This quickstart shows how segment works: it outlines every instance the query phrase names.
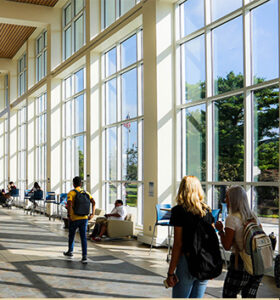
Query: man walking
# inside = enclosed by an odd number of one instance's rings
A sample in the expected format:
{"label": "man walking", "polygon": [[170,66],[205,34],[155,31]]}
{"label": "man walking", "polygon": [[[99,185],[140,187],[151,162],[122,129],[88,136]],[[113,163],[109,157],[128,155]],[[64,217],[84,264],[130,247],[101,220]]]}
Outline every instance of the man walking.
{"label": "man walking", "polygon": [[[62,253],[69,258],[73,258],[74,242],[75,234],[77,229],[79,228],[80,237],[82,246],[82,258],[81,262],[85,264],[87,263],[87,240],[86,236],[88,220],[94,216],[95,208],[95,202],[92,196],[81,188],[81,178],[77,176],[78,177],[73,178],[73,183],[74,189],[69,192],[67,196],[67,205],[69,224],[68,250],[68,251]],[[88,217],[90,209],[90,202],[92,205],[92,214]]]}

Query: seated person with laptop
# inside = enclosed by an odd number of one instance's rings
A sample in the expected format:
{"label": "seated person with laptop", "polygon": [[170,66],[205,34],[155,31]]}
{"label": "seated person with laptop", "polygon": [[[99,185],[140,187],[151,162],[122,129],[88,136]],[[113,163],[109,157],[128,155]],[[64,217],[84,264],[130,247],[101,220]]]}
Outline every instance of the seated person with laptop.
{"label": "seated person with laptop", "polygon": [[95,226],[91,235],[91,240],[94,241],[101,241],[101,237],[105,234],[106,234],[108,220],[124,220],[126,216],[126,210],[124,206],[123,205],[123,201],[121,200],[116,200],[115,202],[115,206],[111,212],[103,217],[98,218],[97,217]]}

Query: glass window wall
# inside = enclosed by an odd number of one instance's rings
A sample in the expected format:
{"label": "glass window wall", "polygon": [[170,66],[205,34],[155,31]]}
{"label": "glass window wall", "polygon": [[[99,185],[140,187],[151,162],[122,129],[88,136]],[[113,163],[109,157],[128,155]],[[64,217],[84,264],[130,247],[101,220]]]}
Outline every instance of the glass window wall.
{"label": "glass window wall", "polygon": [[103,28],[106,28],[116,21],[116,20],[127,12],[137,4],[140,0],[102,0],[101,3],[102,6]]}
{"label": "glass window wall", "polygon": [[35,179],[39,184],[44,192],[46,192],[47,182],[47,176],[46,165],[47,161],[46,157],[47,137],[47,95],[48,94],[44,93],[36,99],[36,170],[35,174],[36,178]]}
{"label": "glass window wall", "polygon": [[22,95],[26,92],[27,86],[26,76],[27,70],[26,58],[26,54],[23,54],[21,58],[18,61],[18,96],[20,96]]}
{"label": "glass window wall", "polygon": [[71,0],[64,6],[63,11],[63,52],[65,60],[81,48],[85,43],[85,5],[84,0]]}
{"label": "glass window wall", "polygon": [[63,192],[68,192],[72,185],[72,179],[76,176],[80,176],[83,181],[85,180],[86,163],[85,150],[85,129],[86,131],[85,122],[85,69],[81,68],[63,80],[63,92],[64,96],[63,107]]}
{"label": "glass window wall", "polygon": [[176,29],[178,39],[176,43],[179,79],[177,105],[178,133],[179,140],[177,153],[181,153],[177,180],[185,175],[195,175],[201,180],[207,195],[207,201],[214,208],[223,208],[226,189],[232,185],[242,185],[247,193],[251,207],[261,220],[264,230],[269,234],[272,230],[279,237],[279,105],[279,39],[278,34],[279,12],[277,0],[266,1],[257,6],[255,1],[246,2],[239,0],[226,1],[220,0],[211,0],[211,17],[204,18],[204,1],[178,1],[175,15],[179,18]]}
{"label": "glass window wall", "polygon": [[40,34],[36,41],[36,79],[37,83],[39,81],[46,76],[47,72],[47,33],[45,30],[44,32]]}
{"label": "glass window wall", "polygon": [[[143,62],[141,56],[137,57],[141,52],[138,50],[143,46],[138,43],[141,41],[142,30],[138,30],[135,34],[117,44],[103,55],[104,67],[105,72],[103,84],[104,88],[105,120],[104,132],[105,136],[106,168],[104,184],[106,197],[106,206],[109,211],[117,198],[122,199],[130,212],[135,216],[138,224],[142,224],[143,181],[142,174],[142,136],[143,132],[142,93],[142,66]],[[120,66],[117,65],[116,61],[121,61]]]}

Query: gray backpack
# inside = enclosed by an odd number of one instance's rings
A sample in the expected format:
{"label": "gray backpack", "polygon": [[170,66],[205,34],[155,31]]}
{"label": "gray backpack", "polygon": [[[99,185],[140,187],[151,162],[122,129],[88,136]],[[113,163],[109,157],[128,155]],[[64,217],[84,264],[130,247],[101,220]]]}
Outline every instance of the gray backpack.
{"label": "gray backpack", "polygon": [[266,235],[261,226],[252,220],[244,225],[243,234],[243,250],[239,252],[240,255],[244,263],[244,267],[246,271],[250,274],[254,276],[258,275],[262,275],[273,270],[273,252],[270,238]]}

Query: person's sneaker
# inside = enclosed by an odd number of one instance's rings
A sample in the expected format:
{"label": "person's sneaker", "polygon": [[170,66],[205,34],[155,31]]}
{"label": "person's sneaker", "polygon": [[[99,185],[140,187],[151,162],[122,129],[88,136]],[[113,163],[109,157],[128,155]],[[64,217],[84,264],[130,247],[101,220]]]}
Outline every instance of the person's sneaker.
{"label": "person's sneaker", "polygon": [[101,238],[99,237],[93,237],[92,236],[91,241],[100,242],[101,240]]}
{"label": "person's sneaker", "polygon": [[87,264],[87,257],[83,257],[81,261],[83,264]]}
{"label": "person's sneaker", "polygon": [[63,255],[69,257],[67,258],[72,258],[73,257],[73,253],[68,251],[64,251],[66,252],[63,252]]}

